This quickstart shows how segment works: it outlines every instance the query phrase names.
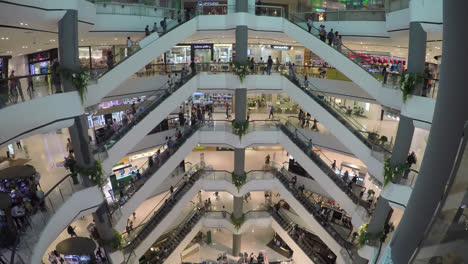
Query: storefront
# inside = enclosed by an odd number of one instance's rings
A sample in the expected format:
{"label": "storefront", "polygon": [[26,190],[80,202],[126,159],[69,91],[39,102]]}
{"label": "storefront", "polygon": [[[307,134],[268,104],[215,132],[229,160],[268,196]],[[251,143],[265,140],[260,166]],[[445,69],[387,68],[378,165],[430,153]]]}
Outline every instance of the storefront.
{"label": "storefront", "polygon": [[58,49],[49,49],[51,50],[41,51],[43,52],[34,53],[27,55],[29,67],[29,73],[32,74],[43,74],[48,73],[49,69],[49,67],[53,64],[54,60],[58,59]]}
{"label": "storefront", "polygon": [[181,46],[176,46],[167,52],[166,53],[166,58],[167,64],[179,64],[183,63],[188,64],[191,62],[191,51],[192,49],[190,45],[179,45]]}
{"label": "storefront", "polygon": [[233,106],[233,95],[228,93],[203,93],[195,92],[190,99],[189,99],[192,104],[207,105],[212,105],[214,114],[215,113],[225,113],[226,109],[226,105],[228,105],[230,110],[230,111],[234,111]]}
{"label": "storefront", "polygon": [[192,44],[191,47],[191,57],[194,62],[198,64],[201,63],[209,63],[214,60],[213,59],[213,44]]}
{"label": "storefront", "polygon": [[120,61],[120,56],[125,57],[125,54],[121,54],[119,46],[101,45],[103,46],[89,46],[79,47],[79,55],[80,65],[87,68],[91,69],[91,74],[97,75],[103,72],[107,69],[107,57],[110,52],[114,55],[114,61]]}
{"label": "storefront", "polygon": [[303,65],[304,61],[304,54],[305,50],[304,47],[284,45],[264,45],[252,44],[248,46],[248,56],[252,58],[253,57],[255,62],[260,62],[261,58],[265,63],[270,55],[275,63],[277,58],[281,64],[289,63],[293,63],[297,65]]}

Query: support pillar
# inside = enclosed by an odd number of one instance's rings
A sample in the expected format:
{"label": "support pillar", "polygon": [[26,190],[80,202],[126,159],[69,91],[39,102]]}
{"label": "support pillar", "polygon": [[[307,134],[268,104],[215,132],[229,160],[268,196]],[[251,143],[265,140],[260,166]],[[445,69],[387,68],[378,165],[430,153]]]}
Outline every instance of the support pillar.
{"label": "support pillar", "polygon": [[[240,197],[234,196],[233,205],[233,217],[234,219],[238,219],[242,217],[243,213],[243,198],[241,195]],[[233,234],[233,242],[232,251],[233,249],[232,255],[234,256],[238,256],[241,251],[241,234]]]}
{"label": "support pillar", "polygon": [[391,163],[393,165],[405,163],[408,156],[410,149],[414,132],[414,126],[413,121],[411,118],[401,115],[400,114],[400,119],[399,123],[394,147],[392,152]]}
{"label": "support pillar", "polygon": [[[409,46],[408,53],[408,73],[423,73],[425,69],[426,53],[426,48],[427,34],[424,30],[419,22],[410,22]],[[422,83],[415,88],[414,95],[421,95],[422,91]]]}
{"label": "support pillar", "polygon": [[[80,66],[78,56],[78,10],[67,10],[65,14],[58,24],[58,35],[59,61],[61,66],[68,69],[77,70]],[[76,89],[72,83],[62,77],[63,89],[66,92],[71,91],[75,91]]]}
{"label": "support pillar", "polygon": [[433,120],[424,157],[417,180],[403,217],[393,237],[391,245],[391,252],[393,263],[410,263],[411,257],[424,238],[424,234],[431,222],[435,211],[444,192],[448,179],[451,174],[464,130],[465,123],[468,118],[468,110],[466,106],[466,98],[468,98],[468,91],[466,87],[466,78],[468,70],[463,64],[468,58],[468,50],[459,44],[467,42],[466,28],[461,28],[454,25],[464,25],[468,24],[468,18],[464,12],[468,7],[468,2],[463,0],[443,1],[443,30],[444,34],[442,55],[444,62],[441,68],[440,87],[436,102]]}
{"label": "support pillar", "polygon": [[107,206],[106,206],[105,202],[103,202],[96,211],[96,212],[92,214],[96,227],[98,233],[100,238],[106,241],[112,240],[114,236],[114,232],[111,221]]}
{"label": "support pillar", "polygon": [[[69,129],[70,139],[71,139],[74,152],[75,160],[77,161],[78,165],[87,167],[94,164],[94,160],[89,146],[88,123],[87,117],[86,115],[82,115],[74,118],[74,123]],[[85,186],[89,186],[92,184],[87,177],[82,177],[84,187]]]}
{"label": "support pillar", "polygon": [[382,197],[380,197],[376,205],[376,209],[370,221],[367,229],[369,233],[374,233],[374,234],[382,231],[389,218],[389,214],[391,213],[392,209],[389,204],[388,200]]}

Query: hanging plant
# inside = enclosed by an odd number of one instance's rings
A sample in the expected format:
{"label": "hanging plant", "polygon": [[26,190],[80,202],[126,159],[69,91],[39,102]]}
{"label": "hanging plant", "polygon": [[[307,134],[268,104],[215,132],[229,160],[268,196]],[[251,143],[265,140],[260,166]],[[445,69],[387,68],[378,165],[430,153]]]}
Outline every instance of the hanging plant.
{"label": "hanging plant", "polygon": [[232,174],[232,180],[233,184],[237,187],[238,191],[239,192],[240,192],[240,188],[246,183],[247,178],[247,174],[245,172],[241,175],[236,175],[233,171]]}
{"label": "hanging plant", "polygon": [[81,101],[83,104],[85,100],[87,95],[88,82],[90,77],[90,73],[88,68],[86,67],[81,67],[77,70],[74,70],[66,68],[61,66],[58,66],[53,68],[54,73],[56,74],[60,74],[74,85],[80,96]]}
{"label": "hanging plant", "polygon": [[235,220],[233,213],[231,216],[231,220],[233,224],[237,231],[238,230],[239,230],[241,226],[242,226],[245,221],[245,215],[243,214],[240,218],[236,219]]}
{"label": "hanging plant", "polygon": [[425,78],[427,78],[427,74],[425,73],[404,73],[401,79],[400,80],[400,90],[402,91],[403,97],[403,102],[405,103],[408,97],[411,97],[413,93],[417,86],[423,83]]}
{"label": "hanging plant", "polygon": [[78,184],[79,182],[77,176],[77,163],[73,156],[68,156],[70,157],[65,157],[64,166],[64,168],[70,171],[73,182],[73,184]]}
{"label": "hanging plant", "polygon": [[357,237],[357,244],[358,248],[362,248],[363,246],[372,244],[375,241],[382,238],[383,234],[383,232],[379,232],[374,234],[367,231],[368,223],[362,225],[359,230],[359,234]]}
{"label": "hanging plant", "polygon": [[236,135],[238,135],[240,140],[241,140],[242,136],[246,134],[247,134],[248,131],[249,121],[246,120],[242,121],[233,120],[232,123],[233,133]]}
{"label": "hanging plant", "polygon": [[250,71],[250,67],[251,65],[250,61],[242,62],[237,61],[233,61],[234,69],[234,73],[239,76],[240,82],[243,83],[243,81]]}
{"label": "hanging plant", "polygon": [[384,187],[390,182],[394,180],[395,178],[396,177],[403,173],[410,168],[409,164],[407,163],[395,165],[391,165],[390,158],[387,158],[384,163]]}
{"label": "hanging plant", "polygon": [[123,237],[121,233],[115,229],[114,230],[114,235],[111,240],[107,240],[107,241],[101,239],[101,243],[104,245],[106,245],[115,250],[121,250],[124,248],[122,247],[123,241]]}
{"label": "hanging plant", "polygon": [[81,173],[83,175],[88,176],[91,181],[95,184],[101,187],[104,185],[105,181],[105,176],[104,171],[102,167],[102,165],[100,161],[95,161],[94,165],[90,167],[85,167],[77,166],[77,172]]}

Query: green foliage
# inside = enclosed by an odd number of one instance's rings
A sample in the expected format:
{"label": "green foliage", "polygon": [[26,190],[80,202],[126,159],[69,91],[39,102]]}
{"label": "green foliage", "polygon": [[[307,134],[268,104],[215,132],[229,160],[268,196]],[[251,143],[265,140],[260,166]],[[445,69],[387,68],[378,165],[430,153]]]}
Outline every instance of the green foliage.
{"label": "green foliage", "polygon": [[376,193],[375,192],[373,189],[372,189],[370,189],[367,191],[368,197]]}
{"label": "green foliage", "polygon": [[245,221],[245,217],[243,214],[240,218],[236,219],[235,219],[233,215],[231,215],[231,220],[234,226],[238,231],[242,225]]}
{"label": "green foliage", "polygon": [[402,91],[403,95],[403,102],[405,103],[408,97],[410,97],[413,93],[417,86],[423,83],[424,79],[428,78],[428,74],[426,73],[405,73],[400,80],[400,90]]}
{"label": "green foliage", "polygon": [[396,177],[401,174],[403,173],[410,168],[409,164],[407,163],[402,164],[392,165],[390,161],[390,157],[385,160],[384,167],[384,187]]}
{"label": "green foliage", "polygon": [[239,76],[239,77],[241,84],[250,71],[250,67],[251,65],[250,61],[242,62],[237,61],[233,61],[234,69],[234,73]]}
{"label": "green foliage", "polygon": [[379,140],[382,145],[388,142],[388,138],[385,136],[381,136],[379,139]]}
{"label": "green foliage", "polygon": [[79,173],[85,176],[89,177],[89,178],[92,182],[100,187],[104,186],[105,180],[105,175],[101,162],[97,161],[95,161],[93,165],[90,167],[86,167],[78,165],[76,161],[72,156],[67,157],[69,158],[65,158],[64,167],[68,170],[73,174],[75,174]]}
{"label": "green foliage", "polygon": [[358,248],[362,248],[363,246],[372,244],[373,242],[382,238],[383,234],[383,232],[379,232],[374,234],[367,231],[368,223],[367,223],[360,227],[359,231],[359,235],[357,237],[357,244]]}
{"label": "green foliage", "polygon": [[81,67],[77,70],[73,70],[59,66],[58,67],[54,67],[53,70],[54,74],[60,74],[74,85],[80,96],[81,101],[83,104],[85,100],[87,95],[88,81],[90,77],[90,73],[88,68],[86,67]]}
{"label": "green foliage", "polygon": [[82,174],[83,175],[88,176],[91,181],[95,184],[96,184],[100,187],[104,186],[105,180],[105,176],[104,171],[102,167],[102,165],[100,161],[95,161],[95,163],[90,167],[78,167],[78,172]]}
{"label": "green foliage", "polygon": [[233,184],[237,187],[238,191],[239,192],[240,192],[240,188],[246,183],[247,178],[247,174],[245,172],[241,175],[237,175],[232,172],[232,180]]}
{"label": "green foliage", "polygon": [[112,239],[107,241],[102,240],[101,242],[105,245],[109,246],[110,247],[115,250],[122,250],[123,248],[122,243],[123,245],[123,237],[121,233],[115,229],[114,230],[114,235]]}
{"label": "green foliage", "polygon": [[233,133],[239,136],[240,141],[242,137],[242,136],[246,134],[247,134],[248,131],[249,121],[245,120],[246,121],[241,121],[233,120],[232,123]]}

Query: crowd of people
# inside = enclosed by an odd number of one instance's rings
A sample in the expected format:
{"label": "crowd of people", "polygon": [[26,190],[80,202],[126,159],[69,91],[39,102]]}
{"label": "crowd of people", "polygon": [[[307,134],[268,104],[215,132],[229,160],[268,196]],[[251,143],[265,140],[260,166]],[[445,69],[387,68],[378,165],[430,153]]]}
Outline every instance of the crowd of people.
{"label": "crowd of people", "polygon": [[[8,193],[11,198],[11,202],[10,212],[17,230],[20,230],[26,227],[29,223],[29,217],[33,215],[37,212],[38,205],[40,210],[45,210],[45,206],[43,201],[44,193],[41,189],[39,184],[40,176],[39,172],[35,172],[31,177],[21,178],[5,179],[0,181],[0,192]],[[2,221],[6,221],[7,213],[1,210],[0,214]]]}

